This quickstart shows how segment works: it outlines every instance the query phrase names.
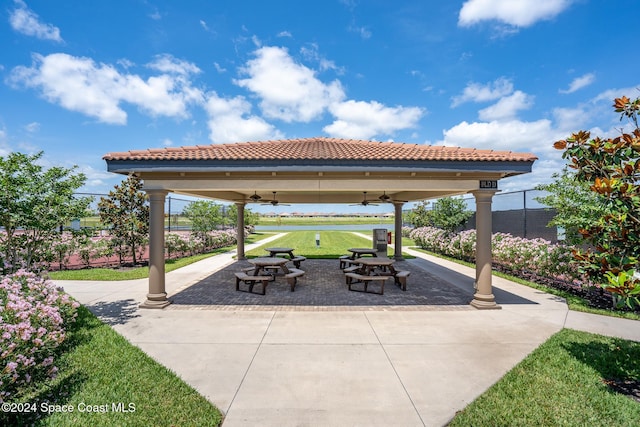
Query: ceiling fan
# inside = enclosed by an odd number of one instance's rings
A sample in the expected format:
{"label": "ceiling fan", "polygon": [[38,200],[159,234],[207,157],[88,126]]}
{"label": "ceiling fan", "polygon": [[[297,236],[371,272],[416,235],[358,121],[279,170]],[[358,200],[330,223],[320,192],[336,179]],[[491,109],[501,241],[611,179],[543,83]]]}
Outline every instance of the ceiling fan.
{"label": "ceiling fan", "polygon": [[386,191],[383,191],[383,195],[379,196],[379,200],[384,203],[388,203],[399,202],[406,203],[409,201],[403,200],[395,200],[390,197],[392,196],[386,195]]}
{"label": "ceiling fan", "polygon": [[276,198],[276,191],[273,191],[273,200],[267,201],[266,203],[262,203],[262,205],[269,205],[269,204],[273,206],[289,206],[289,204],[284,204],[279,202]]}
{"label": "ceiling fan", "polygon": [[235,201],[240,202],[252,203],[256,203],[260,201],[262,198],[262,196],[258,195],[256,190],[255,192],[254,190],[254,194],[245,199],[235,199]]}
{"label": "ceiling fan", "polygon": [[360,205],[365,206],[377,206],[377,203],[373,203],[376,201],[374,200],[367,200],[366,196],[368,192],[364,191],[363,194],[363,201],[359,203],[351,205],[352,206],[356,206]]}

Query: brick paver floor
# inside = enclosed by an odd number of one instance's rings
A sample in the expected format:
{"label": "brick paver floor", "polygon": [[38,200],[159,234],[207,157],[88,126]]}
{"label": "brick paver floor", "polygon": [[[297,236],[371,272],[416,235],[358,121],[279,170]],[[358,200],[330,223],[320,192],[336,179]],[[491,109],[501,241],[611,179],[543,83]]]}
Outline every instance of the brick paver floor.
{"label": "brick paver floor", "polygon": [[283,310],[291,309],[300,310],[450,310],[468,309],[472,297],[471,293],[466,293],[409,261],[402,261],[395,264],[397,269],[411,271],[407,284],[407,291],[403,291],[389,279],[385,284],[384,295],[380,295],[349,291],[345,282],[344,273],[339,268],[339,260],[324,260],[308,259],[302,263],[301,268],[306,274],[299,279],[294,292],[291,292],[286,280],[281,276],[269,284],[265,296],[236,291],[234,273],[252,265],[245,261],[239,261],[213,274],[201,281],[178,291],[169,297],[172,303],[167,309],[184,309]]}

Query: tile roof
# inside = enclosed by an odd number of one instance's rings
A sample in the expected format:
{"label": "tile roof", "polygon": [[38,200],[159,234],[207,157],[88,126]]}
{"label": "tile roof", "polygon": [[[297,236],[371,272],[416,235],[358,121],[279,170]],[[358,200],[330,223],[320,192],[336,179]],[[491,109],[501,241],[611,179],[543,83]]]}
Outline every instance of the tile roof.
{"label": "tile roof", "polygon": [[204,145],[128,151],[108,153],[102,159],[109,161],[151,161],[204,160],[370,160],[479,161],[508,161],[533,162],[538,158],[532,154],[507,151],[482,150],[471,148],[464,148],[390,142],[380,142],[322,137],[310,138]]}

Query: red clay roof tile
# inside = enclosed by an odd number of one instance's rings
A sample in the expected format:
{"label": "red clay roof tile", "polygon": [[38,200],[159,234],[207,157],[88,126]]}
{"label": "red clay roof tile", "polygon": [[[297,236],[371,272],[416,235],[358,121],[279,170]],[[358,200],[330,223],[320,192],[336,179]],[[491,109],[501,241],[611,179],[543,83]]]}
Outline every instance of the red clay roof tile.
{"label": "red clay roof tile", "polygon": [[298,139],[190,146],[108,153],[102,159],[109,161],[189,160],[281,160],[285,159],[306,160],[415,160],[436,161],[440,160],[451,161],[512,161],[533,162],[538,158],[532,154],[507,151],[481,150],[476,149],[389,142],[378,142],[321,137]]}

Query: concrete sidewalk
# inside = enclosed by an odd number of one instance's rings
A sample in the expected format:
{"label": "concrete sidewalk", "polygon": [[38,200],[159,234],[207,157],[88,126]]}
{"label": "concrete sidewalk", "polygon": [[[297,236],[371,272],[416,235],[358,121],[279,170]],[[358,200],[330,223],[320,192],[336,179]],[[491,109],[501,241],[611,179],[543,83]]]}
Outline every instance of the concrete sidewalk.
{"label": "concrete sidewalk", "polygon": [[[234,306],[218,306],[213,309],[182,309],[171,306],[164,310],[146,310],[137,308],[147,294],[147,280],[120,282],[56,282],[136,346],[179,375],[225,413],[224,426],[372,425],[399,426],[442,426],[549,337],[564,327],[586,330],[640,341],[640,322],[571,313],[562,299],[494,276],[495,296],[502,310],[479,311],[468,306],[437,306],[424,310],[386,310],[382,308],[343,311],[307,306],[292,310],[252,310]],[[167,274],[167,292],[172,295],[233,262],[232,254],[222,254]],[[416,252],[419,257],[409,262],[472,294],[473,270]]]}

